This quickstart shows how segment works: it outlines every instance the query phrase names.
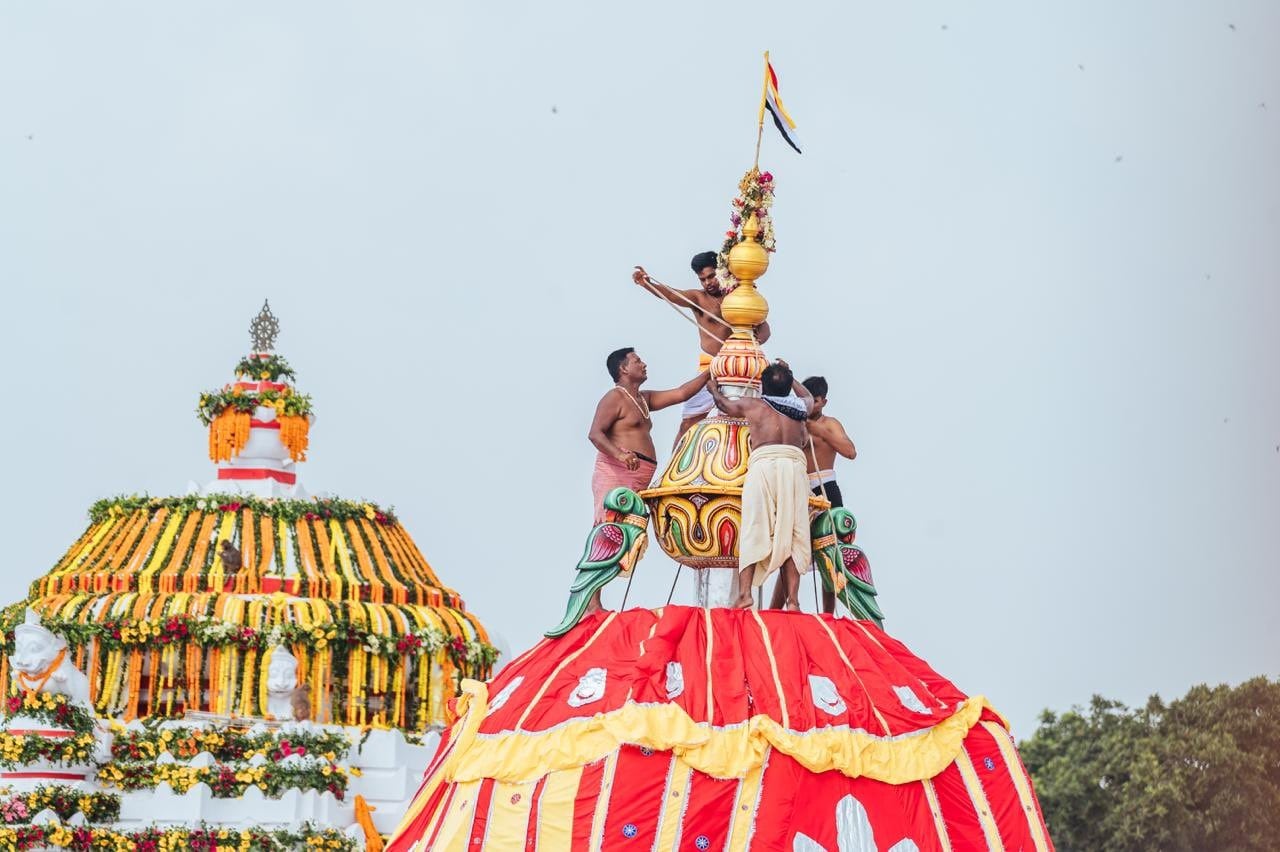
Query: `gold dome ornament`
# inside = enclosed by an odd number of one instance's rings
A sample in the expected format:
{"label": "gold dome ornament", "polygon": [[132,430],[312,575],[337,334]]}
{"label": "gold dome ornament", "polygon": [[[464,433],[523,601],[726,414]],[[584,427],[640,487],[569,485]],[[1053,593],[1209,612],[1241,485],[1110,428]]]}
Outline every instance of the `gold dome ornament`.
{"label": "gold dome ornament", "polygon": [[768,313],[768,303],[755,287],[755,281],[766,273],[769,265],[768,253],[758,240],[761,231],[756,214],[752,213],[743,226],[742,239],[728,252],[727,263],[730,273],[739,280],[739,285],[723,298],[721,306],[722,317],[738,332],[748,332],[766,320]]}
{"label": "gold dome ornament", "polygon": [[768,252],[757,239],[761,231],[757,215],[753,212],[743,225],[742,238],[728,251],[727,264],[730,272],[739,282],[738,286],[721,300],[721,314],[734,330],[712,362],[711,369],[712,379],[721,385],[726,395],[731,398],[758,393],[761,375],[768,364],[754,336],[754,329],[768,317],[768,303],[755,287],[755,281],[766,272],[769,264]]}

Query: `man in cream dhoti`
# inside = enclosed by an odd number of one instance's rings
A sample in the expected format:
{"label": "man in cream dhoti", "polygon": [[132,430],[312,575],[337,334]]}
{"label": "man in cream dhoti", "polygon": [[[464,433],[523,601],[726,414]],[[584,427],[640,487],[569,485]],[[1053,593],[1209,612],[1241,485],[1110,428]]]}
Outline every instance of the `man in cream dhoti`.
{"label": "man in cream dhoti", "polygon": [[752,447],[743,488],[737,607],[748,608],[753,604],[752,588],[761,586],[772,573],[780,570],[785,596],[782,609],[799,610],[798,595],[800,574],[811,570],[811,550],[808,511],[809,490],[806,459],[802,449],[807,439],[806,420],[813,401],[809,391],[795,379],[786,362],[778,361],[768,366],[762,376],[762,398],[727,399],[716,383],[707,384],[721,413],[747,419]]}

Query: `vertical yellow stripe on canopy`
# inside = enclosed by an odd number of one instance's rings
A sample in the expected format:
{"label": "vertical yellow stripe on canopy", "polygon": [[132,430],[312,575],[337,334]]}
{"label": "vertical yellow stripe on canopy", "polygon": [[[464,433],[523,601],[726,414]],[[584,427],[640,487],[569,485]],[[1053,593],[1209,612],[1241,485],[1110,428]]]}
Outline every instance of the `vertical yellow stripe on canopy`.
{"label": "vertical yellow stripe on canopy", "polygon": [[731,816],[726,849],[733,850],[747,849],[760,799],[762,775],[767,767],[772,748],[766,750],[764,758],[760,765],[750,770],[740,783]]}
{"label": "vertical yellow stripe on canopy", "polygon": [[457,784],[439,833],[431,852],[468,852],[470,835],[475,818],[477,798],[483,779]]}
{"label": "vertical yellow stripe on canopy", "polygon": [[992,852],[1003,852],[1004,847],[1000,837],[999,831],[980,779],[966,750],[963,746],[956,759],[956,764],[960,772],[984,833],[988,849]]}
{"label": "vertical yellow stripe on canopy", "polygon": [[[772,646],[768,630],[760,616],[758,611],[754,609],[750,612],[760,628],[769,663],[779,705],[781,717],[780,721],[783,728],[789,729],[789,718],[786,695],[778,672],[777,661]],[[712,721],[709,714],[707,721]]]}
{"label": "vertical yellow stripe on canopy", "polygon": [[571,852],[574,806],[582,774],[582,767],[550,773],[546,778],[546,782],[537,802],[536,844],[533,852]]}
{"label": "vertical yellow stripe on canopy", "polygon": [[677,758],[673,758],[657,829],[657,841],[653,849],[662,850],[676,849],[684,811],[687,801],[692,773],[692,768]]}
{"label": "vertical yellow stripe on canopy", "polygon": [[486,830],[485,849],[524,849],[535,782],[521,783],[501,783],[496,785],[493,794],[489,820]]}
{"label": "vertical yellow stripe on canopy", "polygon": [[942,852],[952,852],[952,849],[946,824],[942,814],[935,787],[931,779],[924,779],[921,783],[923,787],[934,824],[935,830]]}
{"label": "vertical yellow stripe on canopy", "polygon": [[602,775],[600,790],[597,798],[588,849],[592,852],[597,852],[601,848],[609,804],[614,784],[619,751],[615,750],[606,757]]}
{"label": "vertical yellow stripe on canopy", "polygon": [[981,723],[995,741],[1002,755],[1018,795],[1020,804],[1026,817],[1037,852],[1048,852],[1049,847],[1026,775],[1007,731],[996,722],[986,721]]}

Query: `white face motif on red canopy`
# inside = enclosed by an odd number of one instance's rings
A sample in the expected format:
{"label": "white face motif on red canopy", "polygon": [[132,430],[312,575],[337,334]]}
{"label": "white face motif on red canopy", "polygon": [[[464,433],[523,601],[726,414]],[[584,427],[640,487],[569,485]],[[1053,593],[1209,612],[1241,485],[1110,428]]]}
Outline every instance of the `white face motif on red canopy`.
{"label": "white face motif on red canopy", "polygon": [[[879,852],[868,814],[859,801],[851,795],[847,795],[838,802],[836,809],[837,846],[838,852]],[[793,837],[792,852],[829,852],[822,845],[802,833],[798,833]],[[885,852],[919,852],[919,848],[913,840],[904,837]]]}
{"label": "white face motif on red canopy", "polygon": [[679,662],[671,661],[666,666],[666,685],[667,696],[669,700],[673,700],[684,692],[684,683],[682,666]]}
{"label": "white face motif on red canopy", "polygon": [[847,710],[847,705],[839,694],[833,681],[827,677],[816,675],[809,675],[809,682],[813,702],[816,707],[829,715],[835,716],[844,714]]}
{"label": "white face motif on red canopy", "polygon": [[517,676],[510,681],[502,690],[495,695],[489,704],[486,716],[498,710],[505,705],[512,695],[524,680],[524,676]]}
{"label": "white face motif on red canopy", "polygon": [[578,683],[568,698],[567,703],[572,707],[580,707],[604,698],[607,673],[605,668],[600,667],[589,669],[580,679]]}
{"label": "white face motif on red canopy", "polygon": [[933,711],[925,705],[909,686],[894,686],[893,690],[904,707],[916,713],[920,714],[931,715]]}

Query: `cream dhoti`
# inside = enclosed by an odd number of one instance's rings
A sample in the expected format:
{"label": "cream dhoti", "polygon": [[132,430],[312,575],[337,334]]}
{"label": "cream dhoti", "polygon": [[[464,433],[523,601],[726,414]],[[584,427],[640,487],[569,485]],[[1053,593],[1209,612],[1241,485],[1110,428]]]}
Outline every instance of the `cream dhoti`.
{"label": "cream dhoti", "polygon": [[752,584],[758,587],[790,557],[801,574],[810,570],[811,552],[808,511],[809,490],[805,456],[799,448],[788,445],[768,445],[753,449],[749,457],[742,496],[742,517],[739,569],[753,568]]}
{"label": "cream dhoti", "polygon": [[594,503],[593,523],[600,523],[604,517],[603,499],[616,487],[626,487],[637,492],[647,487],[656,471],[656,463],[645,458],[641,458],[637,469],[633,471],[627,469],[626,465],[602,453],[597,453],[591,484]]}

